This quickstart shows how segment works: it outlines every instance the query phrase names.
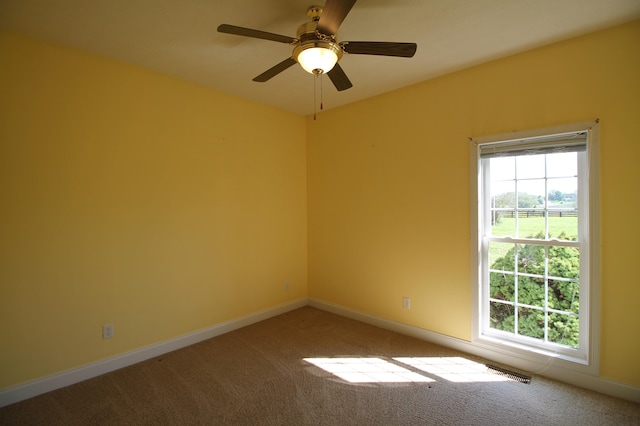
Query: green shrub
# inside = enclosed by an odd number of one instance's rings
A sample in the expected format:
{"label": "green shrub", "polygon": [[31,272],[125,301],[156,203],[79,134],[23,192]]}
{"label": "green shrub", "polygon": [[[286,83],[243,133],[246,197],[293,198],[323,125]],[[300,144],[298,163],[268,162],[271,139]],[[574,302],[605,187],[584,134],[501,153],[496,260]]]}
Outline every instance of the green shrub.
{"label": "green shrub", "polygon": [[[545,282],[544,278],[545,260],[545,251],[549,250],[548,273],[548,283],[546,288],[547,304],[550,309],[563,311],[563,313],[549,312],[547,322],[548,341],[578,348],[579,330],[579,281],[579,252],[577,248],[562,246],[545,246],[533,244],[518,245],[507,251],[503,257],[497,259],[491,266],[492,270],[507,271],[514,271],[516,248],[518,256],[516,268],[517,276],[518,334],[544,340],[545,324]],[[516,277],[513,273],[501,272],[491,272],[490,277],[490,297],[512,303],[516,302]],[[515,333],[515,308],[513,304],[496,302],[491,302],[490,311],[491,327],[497,329]],[[559,239],[567,239],[566,234],[560,233]],[[534,238],[543,238],[543,234],[537,234]],[[532,277],[521,274],[537,275]]]}

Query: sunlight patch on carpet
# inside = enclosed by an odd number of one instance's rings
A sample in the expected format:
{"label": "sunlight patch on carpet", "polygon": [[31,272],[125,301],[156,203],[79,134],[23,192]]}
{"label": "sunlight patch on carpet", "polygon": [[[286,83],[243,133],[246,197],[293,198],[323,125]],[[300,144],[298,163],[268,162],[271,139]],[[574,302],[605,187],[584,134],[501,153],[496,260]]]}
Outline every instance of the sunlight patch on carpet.
{"label": "sunlight patch on carpet", "polygon": [[391,362],[379,358],[371,357],[345,357],[341,358],[305,358],[304,360],[351,383],[392,383],[423,382],[434,382],[435,380],[417,373]]}
{"label": "sunlight patch on carpet", "polygon": [[325,357],[323,358],[303,358],[306,362],[310,363],[323,370],[351,383],[426,383],[435,382],[437,377],[455,383],[523,381],[512,374],[498,373],[495,367],[480,363],[461,357],[395,357],[388,360],[377,357]]}
{"label": "sunlight patch on carpet", "polygon": [[398,357],[393,359],[397,361],[411,366],[422,371],[438,376],[451,382],[461,383],[478,382],[488,382],[511,381],[509,377],[493,374],[489,371],[486,365],[461,357]]}

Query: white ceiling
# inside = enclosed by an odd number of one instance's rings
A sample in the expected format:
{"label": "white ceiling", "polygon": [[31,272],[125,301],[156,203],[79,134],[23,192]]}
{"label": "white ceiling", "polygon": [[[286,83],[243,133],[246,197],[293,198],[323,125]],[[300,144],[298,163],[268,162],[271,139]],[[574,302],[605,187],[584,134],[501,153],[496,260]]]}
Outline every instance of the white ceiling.
{"label": "white ceiling", "polygon": [[[290,56],[292,47],[281,43],[218,33],[216,27],[224,23],[295,37],[297,26],[308,20],[306,10],[313,0],[0,0],[0,28],[111,57],[296,113],[309,116],[314,110],[314,78],[296,65],[264,83],[253,82],[252,78]],[[353,84],[353,88],[338,93],[326,77],[323,82],[324,109],[333,108],[477,64],[564,39],[639,18],[640,0],[359,0],[340,27],[339,40],[417,42],[418,48],[415,57],[410,59],[346,54],[339,62]]]}

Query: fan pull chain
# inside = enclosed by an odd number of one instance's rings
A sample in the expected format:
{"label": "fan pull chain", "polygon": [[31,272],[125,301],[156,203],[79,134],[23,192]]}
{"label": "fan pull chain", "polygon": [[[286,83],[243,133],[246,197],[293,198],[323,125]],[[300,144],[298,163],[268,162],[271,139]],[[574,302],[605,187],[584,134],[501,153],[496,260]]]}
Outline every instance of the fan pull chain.
{"label": "fan pull chain", "polygon": [[314,107],[314,122],[316,119],[316,83],[318,75],[319,74],[314,74],[314,99],[313,103]]}
{"label": "fan pull chain", "polygon": [[314,79],[314,120],[318,119],[317,118],[316,112],[317,98],[316,100],[317,87],[317,83],[318,77],[320,80],[320,109],[322,112],[323,108],[323,80],[322,78],[323,72],[319,69],[313,71]]}
{"label": "fan pull chain", "polygon": [[317,119],[316,114],[316,109],[317,101],[316,97],[317,89],[317,81],[320,77],[320,111],[324,110],[324,106],[322,102],[323,95],[322,88],[322,74],[324,74],[321,69],[313,70],[313,119],[315,120]]}
{"label": "fan pull chain", "polygon": [[320,74],[320,109],[322,112],[323,108],[323,77],[322,79],[323,74]]}

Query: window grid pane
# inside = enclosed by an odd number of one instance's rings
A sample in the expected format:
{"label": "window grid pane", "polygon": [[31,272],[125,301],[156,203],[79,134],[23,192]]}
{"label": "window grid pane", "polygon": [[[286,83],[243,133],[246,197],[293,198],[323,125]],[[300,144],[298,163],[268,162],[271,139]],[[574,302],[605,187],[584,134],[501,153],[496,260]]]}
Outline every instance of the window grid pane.
{"label": "window grid pane", "polygon": [[[579,254],[577,246],[578,236],[577,153],[527,155],[490,159],[490,235],[488,235],[489,282],[488,319],[490,328],[546,342],[577,348],[579,332]],[[519,243],[504,242],[504,239],[515,239]],[[577,243],[558,245],[560,241]],[[567,171],[562,168],[563,164],[568,164]]]}

